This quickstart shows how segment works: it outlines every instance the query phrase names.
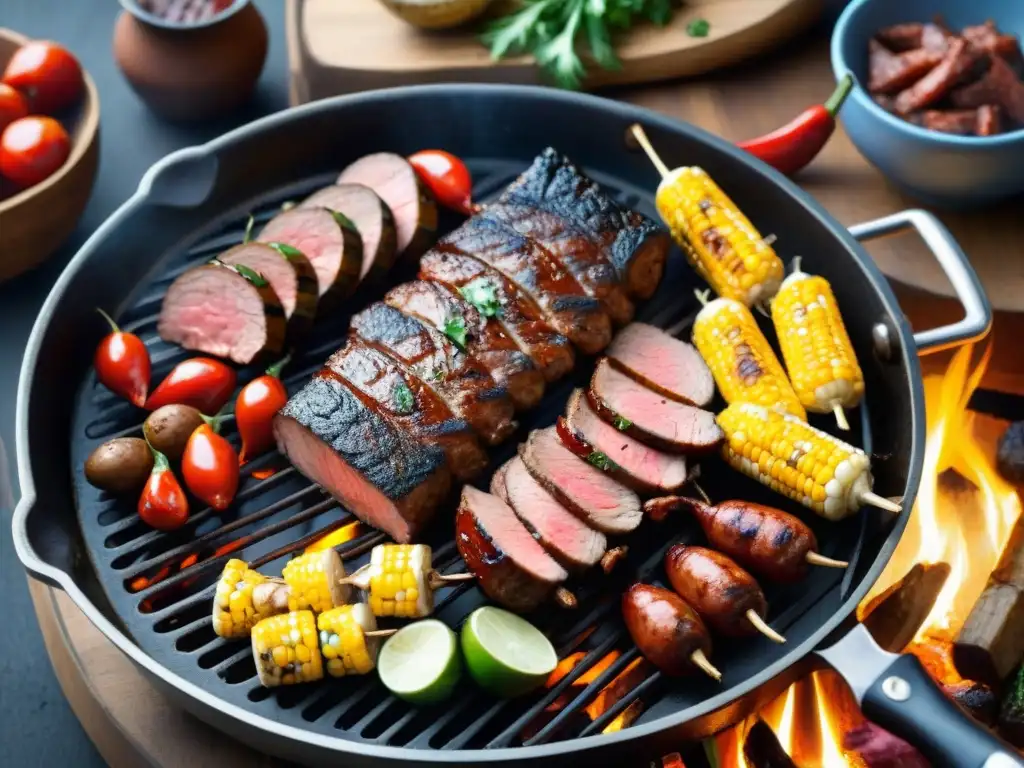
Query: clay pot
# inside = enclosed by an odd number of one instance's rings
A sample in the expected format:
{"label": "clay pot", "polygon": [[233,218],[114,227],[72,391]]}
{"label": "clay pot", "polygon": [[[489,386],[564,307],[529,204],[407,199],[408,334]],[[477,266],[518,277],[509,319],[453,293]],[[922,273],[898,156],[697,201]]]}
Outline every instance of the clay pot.
{"label": "clay pot", "polygon": [[238,0],[229,8],[208,21],[196,23],[181,23],[168,21],[145,11],[132,0],[120,0],[124,9],[115,23],[113,47],[116,62],[135,92],[152,110],[166,118],[177,121],[199,121],[229,113],[249,97],[261,72],[267,52],[268,34],[263,18],[249,0]]}

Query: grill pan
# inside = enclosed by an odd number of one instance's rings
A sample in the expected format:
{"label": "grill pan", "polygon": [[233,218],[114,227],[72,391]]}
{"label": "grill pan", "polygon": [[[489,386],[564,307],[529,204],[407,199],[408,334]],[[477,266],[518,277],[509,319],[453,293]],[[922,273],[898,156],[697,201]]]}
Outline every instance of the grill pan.
{"label": "grill pan", "polygon": [[[202,146],[177,151],[149,169],[136,192],[86,243],[59,279],[39,315],[24,358],[17,404],[17,455],[22,494],[13,522],[15,547],[30,574],[67,592],[83,612],[165,693],[193,714],[264,751],[309,765],[410,766],[427,764],[556,765],[569,754],[597,765],[641,765],[743,718],[809,669],[801,660],[847,622],[897,544],[918,485],[924,449],[923,395],[917,354],[979,338],[992,319],[978,280],[950,235],[924,211],[910,211],[846,231],[793,184],[763,164],[699,129],[605,99],[529,87],[446,85],[378,91],[318,102],[262,119]],[[317,536],[353,522],[351,515],[290,468],[262,480],[245,473],[237,502],[224,514],[195,507],[189,526],[173,535],[149,530],[134,516],[134,502],[110,498],[85,483],[81,465],[93,447],[112,436],[138,434],[142,416],[99,386],[90,365],[93,348],[104,331],[93,307],[104,307],[148,343],[155,382],[187,354],[160,341],[154,330],[163,292],[177,274],[240,241],[248,212],[265,222],[281,205],[333,180],[338,170],[361,155],[384,149],[404,154],[435,145],[467,159],[480,201],[497,194],[548,144],[558,148],[625,204],[654,216],[655,173],[642,154],[626,145],[626,128],[638,120],[670,164],[700,163],[764,231],[778,234],[777,250],[786,261],[799,254],[834,286],[865,374],[867,396],[848,438],[875,455],[876,492],[904,498],[904,513],[894,518],[872,509],[834,525],[803,514],[818,536],[823,555],[851,560],[847,571],[818,569],[801,584],[785,587],[765,583],[771,625],[789,638],[783,647],[760,638],[716,642],[713,660],[725,675],[720,685],[702,678],[673,683],[654,671],[610,710],[592,721],[583,712],[600,690],[638,656],[619,618],[618,596],[633,578],[659,583],[661,555],[672,541],[700,541],[699,528],[684,519],[645,525],[630,538],[630,557],[609,577],[594,575],[573,586],[581,605],[575,612],[546,611],[533,619],[552,637],[560,656],[582,650],[585,658],[559,686],[521,699],[498,702],[466,684],[446,708],[414,710],[390,696],[374,676],[269,690],[258,686],[248,644],[217,639],[208,625],[213,585],[228,556],[243,557],[269,576]],[[908,228],[916,228],[943,265],[967,310],[963,321],[913,336],[885,279],[857,241]],[[696,310],[697,279],[674,249],[659,293],[641,308],[637,318],[685,333]],[[286,372],[288,390],[294,393],[343,339],[348,313],[318,319],[316,331]],[[493,468],[509,457],[530,428],[552,424],[572,388],[588,378],[593,362],[582,358],[568,380],[550,387],[540,408],[522,417],[520,432],[493,453]],[[702,483],[714,499],[743,498],[798,510],[714,460],[707,460]],[[439,592],[436,615],[454,627],[484,599],[474,585],[466,584]],[[622,654],[540,729],[526,725],[612,649]],[[450,514],[428,530],[437,569],[450,573],[464,569],[452,542]],[[351,540],[339,547],[349,572],[363,563],[383,534],[353,525]],[[638,699],[645,709],[632,726],[615,733],[601,733],[621,711]],[[350,305],[357,311],[383,291],[358,293]],[[410,277],[397,270],[390,285]],[[241,370],[242,383],[259,371]],[[271,455],[249,466],[275,462]]]}

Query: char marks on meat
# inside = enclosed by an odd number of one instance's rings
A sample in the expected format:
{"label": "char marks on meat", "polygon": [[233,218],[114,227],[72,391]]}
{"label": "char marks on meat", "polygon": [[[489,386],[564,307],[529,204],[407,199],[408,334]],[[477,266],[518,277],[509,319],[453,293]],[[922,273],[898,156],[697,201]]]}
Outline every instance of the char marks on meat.
{"label": "char marks on meat", "polygon": [[623,534],[634,530],[642,520],[641,503],[635,492],[620,483],[602,470],[581,458],[567,448],[558,436],[554,427],[531,432],[525,444],[519,445],[519,453],[526,467],[539,484],[567,508],[590,526],[606,534]]}
{"label": "char marks on meat", "polygon": [[715,387],[713,377],[708,367],[696,349],[689,343],[679,340],[660,329],[644,323],[634,322],[618,333],[607,352],[611,364],[651,390],[677,401],[703,407],[710,403],[715,393]]}
{"label": "char marks on meat", "polygon": [[383,351],[402,364],[448,403],[454,413],[467,421],[486,443],[493,445],[502,441],[514,431],[513,407],[504,388],[496,384],[488,371],[478,362],[458,349],[449,339],[432,327],[378,301],[352,318],[351,329],[363,340]]}
{"label": "char marks on meat", "polygon": [[279,449],[302,474],[325,489],[357,517],[391,536],[397,542],[408,543],[427,522],[450,489],[451,477],[441,448],[416,442],[372,410],[339,379],[327,371],[311,380],[275,417],[274,430]]}
{"label": "char marks on meat", "polygon": [[614,267],[631,296],[643,299],[652,296],[661,279],[670,243],[667,232],[646,216],[621,207],[565,157],[549,146],[536,158],[533,163],[503,194],[501,201],[541,208],[568,220],[593,237]]}

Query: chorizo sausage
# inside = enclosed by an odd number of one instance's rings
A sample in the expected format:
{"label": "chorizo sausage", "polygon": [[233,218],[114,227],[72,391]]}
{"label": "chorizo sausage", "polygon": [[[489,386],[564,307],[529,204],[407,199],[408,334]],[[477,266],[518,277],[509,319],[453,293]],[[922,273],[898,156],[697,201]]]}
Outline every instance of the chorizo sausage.
{"label": "chorizo sausage", "polygon": [[711,651],[710,635],[697,613],[678,595],[666,589],[635,582],[624,594],[622,600],[622,613],[628,631],[643,656],[665,674],[671,676],[684,676],[692,674],[699,668],[718,680],[720,673],[706,661]]}
{"label": "chorizo sausage", "polygon": [[664,564],[669,581],[674,589],[700,616],[713,630],[730,637],[748,636],[758,631],[747,615],[749,610],[761,617],[767,613],[767,602],[761,589],[752,576],[727,556],[708,548],[678,544],[671,547],[666,554]]}

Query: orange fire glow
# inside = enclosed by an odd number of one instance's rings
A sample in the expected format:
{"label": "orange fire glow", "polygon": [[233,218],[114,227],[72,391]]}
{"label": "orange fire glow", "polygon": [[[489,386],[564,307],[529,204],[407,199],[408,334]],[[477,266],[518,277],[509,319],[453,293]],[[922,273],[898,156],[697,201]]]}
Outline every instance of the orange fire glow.
{"label": "orange fire glow", "polygon": [[[926,376],[924,383],[927,421],[927,435],[922,479],[909,523],[884,573],[861,604],[862,609],[876,596],[900,580],[917,563],[948,563],[952,571],[910,648],[919,656],[932,654],[929,670],[949,684],[959,679],[949,657],[935,649],[950,646],[984,588],[1023,508],[1017,490],[999,476],[995,468],[995,432],[967,409],[968,401],[980,382],[991,353],[990,345],[973,366],[973,347],[959,349],[944,374]],[[864,765],[859,756],[842,750],[842,736],[863,721],[852,694],[839,675],[828,669],[796,683],[763,710],[711,740],[717,752],[718,768],[750,768],[742,747],[758,716],[772,729],[781,746],[800,768],[846,768]],[[952,481],[947,470],[955,471]]]}
{"label": "orange fire glow", "polygon": [[355,521],[340,527],[311,543],[304,549],[304,553],[323,551],[327,549],[334,548],[351,540],[361,535],[364,529],[359,521]]}

